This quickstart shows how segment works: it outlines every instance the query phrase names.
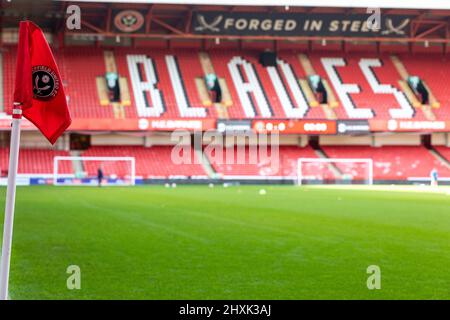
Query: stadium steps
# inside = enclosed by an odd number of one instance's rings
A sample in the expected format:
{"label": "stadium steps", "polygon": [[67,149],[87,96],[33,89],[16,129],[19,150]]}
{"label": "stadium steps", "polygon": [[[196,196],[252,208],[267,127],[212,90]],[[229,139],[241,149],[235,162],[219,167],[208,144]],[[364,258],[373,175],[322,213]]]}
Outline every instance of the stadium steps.
{"label": "stadium steps", "polygon": [[426,84],[428,83],[423,82],[423,84],[427,90],[429,94],[429,98],[430,106],[433,108],[438,108],[440,107],[440,103],[435,96],[431,90],[431,88]]}
{"label": "stadium steps", "polygon": [[128,81],[126,77],[119,77],[120,94],[121,98],[121,105],[122,107],[127,106],[131,106],[131,97],[128,85]]}
{"label": "stadium steps", "polygon": [[102,106],[108,106],[109,104],[109,100],[107,92],[106,83],[104,78],[102,77],[97,77],[96,80],[96,86],[100,104]]}
{"label": "stadium steps", "polygon": [[197,158],[201,160],[201,164],[204,170],[207,174],[209,178],[213,178],[213,179],[218,177],[218,173],[214,170],[206,155],[204,154],[202,149],[199,149],[195,148],[194,150],[196,154]]}
{"label": "stadium steps", "polygon": [[427,105],[423,105],[422,108],[422,110],[427,120],[434,121],[436,120],[436,116],[434,114],[431,108],[431,106]]}
{"label": "stadium steps", "polygon": [[[84,168],[83,161],[79,160],[72,160],[72,164],[75,176],[82,176],[85,171]],[[81,156],[81,151],[70,151],[70,156],[72,156],[76,157]]]}
{"label": "stadium steps", "polygon": [[[222,93],[222,103],[212,103],[207,89],[205,83],[204,79],[200,78],[196,78],[195,81],[197,88],[197,90],[204,106],[210,106],[213,104],[219,118],[224,119],[228,119],[229,117],[227,108],[233,104],[230,92],[227,85],[226,80],[217,76]],[[204,76],[208,74],[215,74],[217,75],[213,65],[210,57],[208,53],[204,52],[201,52],[198,54],[200,63]]]}
{"label": "stadium steps", "polygon": [[198,147],[194,142],[194,148],[193,148],[196,155],[197,159],[199,159],[201,163],[201,165],[204,171],[208,176],[210,178],[217,178],[218,176],[217,172],[214,169],[208,158],[203,152],[202,146]]}
{"label": "stadium steps", "polygon": [[403,80],[406,81],[409,75],[409,74],[404,65],[397,56],[393,55],[390,56],[392,62]]}
{"label": "stadium steps", "polygon": [[[327,163],[328,169],[334,174],[337,179],[341,179],[342,177],[342,173],[335,164],[331,163]],[[314,148],[314,151],[319,158],[327,159],[329,158],[325,152],[318,147]]]}
{"label": "stadium steps", "polygon": [[207,88],[205,83],[204,79],[200,78],[195,78],[195,84],[200,98],[203,106],[208,107],[212,105],[212,102]]}
{"label": "stadium steps", "polygon": [[421,108],[427,120],[432,120],[432,121],[436,120],[436,117],[432,111],[430,105],[422,105],[420,101],[417,98],[405,80],[399,80],[398,82],[400,87],[408,100],[412,104],[414,108]]}
{"label": "stadium steps", "polygon": [[433,148],[428,149],[429,152],[438,160],[445,166],[450,169],[450,161],[443,156],[440,152],[432,147]]}
{"label": "stadium steps", "polygon": [[413,106],[415,108],[420,108],[421,106],[421,104],[409,86],[405,80],[399,80],[398,82],[400,87],[404,93],[406,97],[410,102]]}
{"label": "stadium steps", "polygon": [[[120,97],[121,102],[110,102],[109,100],[108,91],[105,78],[102,76],[96,78],[96,84],[98,96],[100,101],[100,105],[104,106],[108,106],[112,108],[113,114],[115,119],[121,119],[125,118],[125,111],[124,106],[128,106],[131,105],[131,98],[128,86],[127,79],[124,77],[119,77]],[[106,72],[110,72],[117,73],[118,71],[113,51],[106,50],[103,53]]]}
{"label": "stadium steps", "polygon": [[[222,106],[224,107],[228,107],[233,105],[231,94],[228,87],[226,80],[222,77],[218,77],[219,84],[221,88],[222,92],[222,102],[223,100]],[[217,75],[210,57],[208,53],[204,52],[200,52],[199,55],[200,62],[204,75],[209,74],[207,73],[212,73]]]}
{"label": "stadium steps", "polygon": [[[416,108],[420,108],[422,111],[426,119],[432,121],[436,120],[436,117],[432,110],[432,108],[430,105],[426,105],[416,104],[419,102],[411,96],[415,96],[409,88],[406,82],[409,76],[409,74],[406,68],[400,59],[396,55],[391,55],[390,57],[393,64],[397,71],[403,79],[403,82],[399,81],[399,84],[402,90],[406,97],[412,105]],[[439,104],[428,86],[424,83],[429,93],[430,97],[430,101],[434,107],[439,107]]]}
{"label": "stadium steps", "polygon": [[[323,84],[327,92],[329,103],[327,104],[319,104],[315,97],[313,92],[310,87],[307,80],[303,79],[300,79],[300,85],[308,100],[309,106],[314,107],[320,105],[324,113],[326,118],[330,120],[336,120],[337,116],[333,108],[337,107],[339,104],[328,82],[324,79],[322,79]],[[305,71],[307,76],[317,74],[312,64],[307,55],[303,54],[299,54],[298,57],[300,63]]]}
{"label": "stadium steps", "polygon": [[[207,88],[205,82],[204,78],[195,78],[195,84],[200,98],[202,102],[203,106],[208,107],[212,105],[211,97],[210,96]],[[208,54],[201,51],[198,55],[203,72],[204,76],[205,76],[210,73],[215,74],[215,72],[211,62]]]}
{"label": "stadium steps", "polygon": [[[406,83],[409,73],[404,65],[397,56],[393,55],[392,54],[391,59],[393,63],[400,75]],[[429,94],[430,106],[433,108],[438,108],[440,107],[440,103],[436,98],[428,85],[425,82],[423,83]]]}
{"label": "stadium steps", "polygon": [[336,120],[337,118],[337,116],[333,109],[327,104],[321,104],[322,109],[327,119],[332,120]]}
{"label": "stadium steps", "polygon": [[111,105],[112,105],[114,117],[117,119],[124,119],[125,117],[125,112],[124,108],[120,103],[116,102],[112,102]]}
{"label": "stadium steps", "polygon": [[303,68],[308,76],[311,75],[316,74],[316,72],[309,59],[307,55],[305,54],[299,54],[298,57],[300,63]]}
{"label": "stadium steps", "polygon": [[303,79],[299,79],[298,81],[303,92],[304,93],[310,107],[317,107],[319,104],[312,90],[309,85],[307,80]]}
{"label": "stadium steps", "polygon": [[[127,82],[125,78],[119,78],[120,96],[121,103],[115,102],[111,102],[112,107],[114,116],[117,119],[121,119],[125,118],[124,103],[131,104],[128,88]],[[118,71],[113,51],[105,50],[104,53],[104,57],[106,72],[118,73]]]}
{"label": "stadium steps", "polygon": [[329,101],[328,105],[330,108],[334,108],[340,105],[337,99],[331,86],[327,80],[326,79],[322,79],[322,82],[324,86],[328,96],[328,101]]}

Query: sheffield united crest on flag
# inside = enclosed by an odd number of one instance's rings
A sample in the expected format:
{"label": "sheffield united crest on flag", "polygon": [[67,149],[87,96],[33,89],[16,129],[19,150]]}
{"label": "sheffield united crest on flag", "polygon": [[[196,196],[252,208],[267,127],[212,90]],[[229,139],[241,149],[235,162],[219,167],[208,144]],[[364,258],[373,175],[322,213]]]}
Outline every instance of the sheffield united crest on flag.
{"label": "sheffield united crest on flag", "polygon": [[23,116],[34,124],[53,145],[58,138],[70,125],[71,119],[59,71],[50,48],[41,29],[33,23],[29,21],[20,22],[16,75],[14,95],[14,102],[22,104]]}
{"label": "sheffield united crest on flag", "polygon": [[54,98],[57,94],[59,89],[59,79],[57,75],[53,70],[48,67],[44,66],[35,66],[32,68],[33,90],[33,98],[43,100]]}

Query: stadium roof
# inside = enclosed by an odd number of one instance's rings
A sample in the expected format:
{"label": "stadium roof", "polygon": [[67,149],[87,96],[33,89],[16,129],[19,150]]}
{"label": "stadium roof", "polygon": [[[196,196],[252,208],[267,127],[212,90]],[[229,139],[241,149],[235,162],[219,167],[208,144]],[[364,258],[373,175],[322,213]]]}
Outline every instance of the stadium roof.
{"label": "stadium roof", "polygon": [[450,9],[450,2],[441,0],[429,0],[425,1],[411,0],[342,0],[338,1],[334,0],[253,0],[216,0],[212,2],[209,0],[129,0],[79,0],[77,1],[90,2],[119,3],[136,3],[159,4],[169,4],[212,5],[228,5],[235,6],[239,5],[256,6],[281,6],[304,7],[335,7],[358,8],[391,8],[414,9]]}
{"label": "stadium roof", "polygon": [[[275,3],[271,0],[258,0],[258,5],[252,0],[239,0],[239,6],[235,0],[218,0],[203,6],[204,0],[120,0],[79,0],[75,1],[55,0],[17,0],[10,2],[0,2],[0,30],[17,28],[18,21],[26,18],[35,22],[48,32],[61,37],[87,37],[101,39],[121,37],[131,39],[160,39],[167,41],[184,39],[204,41],[221,39],[235,41],[321,41],[325,39],[335,41],[362,41],[406,44],[411,43],[443,44],[445,52],[450,45],[450,1],[436,0],[429,0],[421,2],[410,0],[358,0],[357,4],[352,0],[280,0]],[[266,21],[275,19],[297,23],[291,34],[285,30],[254,30],[235,29],[240,26],[224,26],[225,22],[235,21],[243,22],[252,21]],[[373,4],[374,1],[379,6],[395,6],[404,8],[384,8],[381,12],[381,28],[378,33],[366,33],[358,26],[364,26],[363,20],[368,19],[371,12],[367,12],[365,5]],[[80,29],[65,29],[66,9],[73,4],[80,5],[82,16]],[[131,12],[135,17],[136,29],[130,31],[125,28],[120,17]],[[310,18],[322,26],[319,31],[308,25]],[[332,22],[339,27],[335,30],[325,27]],[[420,6],[430,8],[449,8],[447,9],[413,9]],[[350,22],[355,28],[344,31]]]}

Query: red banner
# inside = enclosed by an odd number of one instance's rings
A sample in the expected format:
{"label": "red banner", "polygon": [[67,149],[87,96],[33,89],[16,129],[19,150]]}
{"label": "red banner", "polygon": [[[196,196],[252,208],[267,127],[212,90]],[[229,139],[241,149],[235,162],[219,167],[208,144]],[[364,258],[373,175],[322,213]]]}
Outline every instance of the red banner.
{"label": "red banner", "polygon": [[[152,118],[130,119],[106,119],[90,118],[86,119],[74,118],[68,130],[73,131],[170,131],[178,130],[199,131],[215,130],[217,120],[209,118],[205,119],[158,119]],[[332,120],[307,120],[303,119],[293,120],[273,120],[264,119],[260,120],[252,120],[251,125],[252,129],[257,133],[301,134],[322,135],[338,134],[336,121]],[[368,121],[371,132],[450,132],[450,121],[405,120],[370,120]],[[9,117],[0,119],[0,130],[10,130],[11,126],[11,118]],[[38,130],[29,120],[22,119],[22,130]]]}
{"label": "red banner", "polygon": [[[215,129],[216,125],[216,119],[148,119],[144,118],[138,119],[104,119],[92,118],[86,119],[74,118],[68,130],[71,131],[172,131],[176,130],[201,131]],[[9,130],[11,127],[11,118],[6,118],[4,119],[0,119],[0,130]],[[36,127],[32,123],[27,120],[23,119],[22,124],[22,129],[27,130],[36,130]]]}

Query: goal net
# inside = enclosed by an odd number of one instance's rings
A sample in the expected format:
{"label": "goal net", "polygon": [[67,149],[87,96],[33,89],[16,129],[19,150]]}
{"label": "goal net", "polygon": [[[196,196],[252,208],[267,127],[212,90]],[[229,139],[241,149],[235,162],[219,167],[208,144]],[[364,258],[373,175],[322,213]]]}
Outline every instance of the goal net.
{"label": "goal net", "polygon": [[307,184],[373,184],[373,163],[372,159],[349,159],[327,158],[298,158],[297,173],[297,181],[298,185]]}
{"label": "goal net", "polygon": [[[135,184],[135,157],[95,157],[73,156],[54,156],[53,181],[55,186],[68,185],[98,186],[100,181],[102,186],[130,186]],[[102,175],[102,179],[98,178]],[[99,175],[99,170],[102,173]]]}

